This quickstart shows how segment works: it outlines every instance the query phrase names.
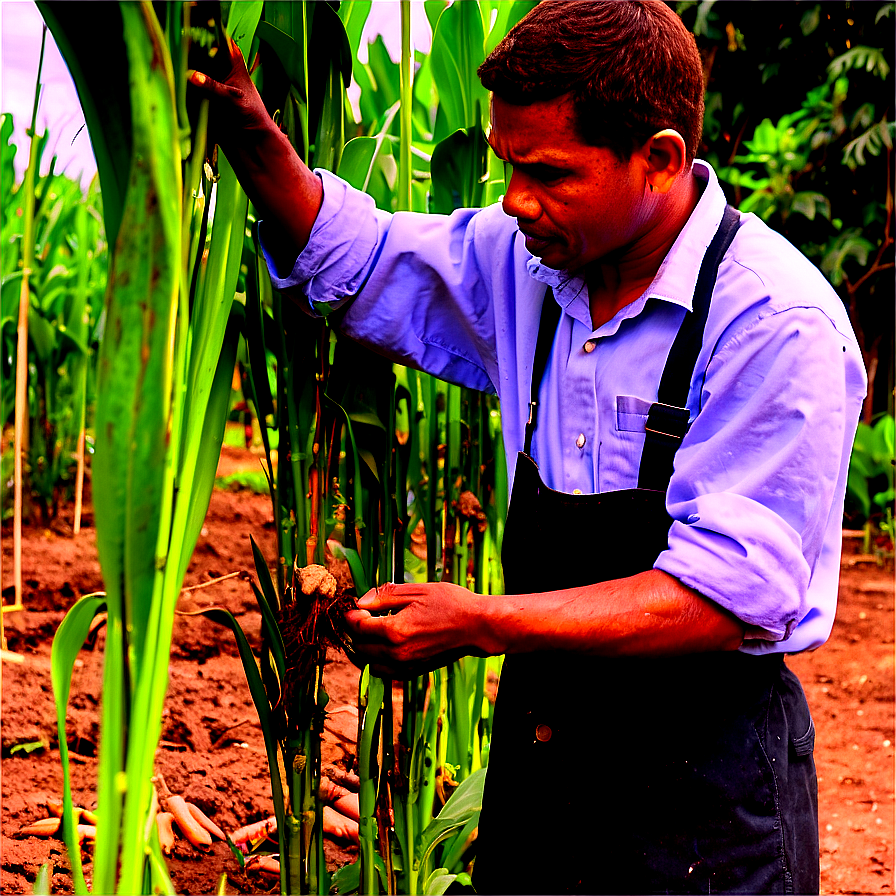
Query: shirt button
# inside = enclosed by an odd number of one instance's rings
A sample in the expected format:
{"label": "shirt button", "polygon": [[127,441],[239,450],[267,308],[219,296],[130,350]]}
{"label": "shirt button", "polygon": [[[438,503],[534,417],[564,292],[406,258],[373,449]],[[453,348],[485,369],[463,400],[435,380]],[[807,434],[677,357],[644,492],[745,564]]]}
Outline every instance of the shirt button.
{"label": "shirt button", "polygon": [[536,727],[535,734],[536,740],[540,742],[546,742],[550,740],[552,736],[552,730],[548,725],[542,724]]}
{"label": "shirt button", "polygon": [[578,448],[583,448],[586,442],[586,436],[581,432],[576,439],[575,443]]}
{"label": "shirt button", "polygon": [[584,348],[585,353],[589,353],[593,352],[596,347],[596,342],[593,340],[589,340],[584,343],[583,349]]}

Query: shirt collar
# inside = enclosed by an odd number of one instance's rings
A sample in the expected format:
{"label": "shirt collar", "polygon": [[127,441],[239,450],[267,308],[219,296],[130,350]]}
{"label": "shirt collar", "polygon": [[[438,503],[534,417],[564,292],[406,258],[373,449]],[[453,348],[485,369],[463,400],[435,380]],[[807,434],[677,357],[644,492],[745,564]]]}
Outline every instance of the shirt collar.
{"label": "shirt collar", "polygon": [[[650,297],[692,310],[695,286],[704,255],[720,224],[726,205],[726,200],[715,173],[709,164],[701,160],[694,160],[693,175],[705,184],[701,197],[661,265],[654,280],[641,297],[623,308],[597,332],[603,335],[614,333],[622,321],[637,316],[644,308]],[[566,271],[549,268],[533,255],[527,262],[527,271],[532,278],[549,286],[559,304],[573,317],[583,323],[589,324],[588,291],[583,279]]]}

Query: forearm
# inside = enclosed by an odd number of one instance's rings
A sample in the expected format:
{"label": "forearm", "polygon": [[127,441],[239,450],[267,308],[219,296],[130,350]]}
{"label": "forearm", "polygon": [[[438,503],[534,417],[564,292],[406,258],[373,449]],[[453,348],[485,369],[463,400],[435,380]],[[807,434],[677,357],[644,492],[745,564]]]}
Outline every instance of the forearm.
{"label": "forearm", "polygon": [[248,73],[241,52],[228,36],[222,55],[220,81],[200,72],[190,72],[190,82],[209,98],[216,137],[238,179],[261,217],[268,219],[271,224],[266,241],[276,260],[290,267],[307,243],[322,202],[323,193],[320,181],[298,156],[288,139],[270,117],[259,94]]}
{"label": "forearm", "polygon": [[273,122],[240,133],[239,139],[224,144],[223,149],[239,180],[261,218],[268,222],[265,239],[269,250],[274,252],[276,260],[289,268],[307,243],[322,202],[323,194],[321,181],[300,159],[287,138]]}
{"label": "forearm", "polygon": [[476,594],[450,583],[387,585],[366,594],[346,617],[358,656],[386,677],[404,678],[446,664],[459,657],[557,651],[599,656],[659,656],[738,649],[743,639],[743,627],[737,619],[664,572],[653,570],[627,578],[578,588],[535,594],[497,596]]}
{"label": "forearm", "polygon": [[743,626],[736,618],[669,575],[658,570],[651,570],[631,577],[582,587],[537,594],[477,597],[474,612],[479,622],[478,646],[488,655],[558,650],[604,656],[649,655],[654,656],[737,649],[743,641]]}

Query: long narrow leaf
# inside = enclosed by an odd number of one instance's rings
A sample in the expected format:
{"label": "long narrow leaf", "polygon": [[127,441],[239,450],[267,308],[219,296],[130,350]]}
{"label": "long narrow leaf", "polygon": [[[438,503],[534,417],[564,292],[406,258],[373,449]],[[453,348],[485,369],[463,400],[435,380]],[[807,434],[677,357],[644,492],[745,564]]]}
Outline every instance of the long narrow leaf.
{"label": "long narrow leaf", "polygon": [[272,798],[277,819],[281,853],[285,851],[284,833],[285,829],[285,806],[283,784],[280,775],[278,759],[278,745],[269,700],[253,652],[239,623],[229,611],[222,608],[208,608],[200,614],[231,630],[235,638],[251,695],[260,721],[270,773]]}
{"label": "long narrow leaf", "polygon": [[486,769],[480,769],[461,783],[437,816],[421,835],[417,848],[417,856],[421,866],[426,862],[435,847],[454,832],[462,828],[480,812]]}
{"label": "long narrow leaf", "polygon": [[63,774],[63,834],[70,856],[74,886],[77,893],[87,893],[87,888],[80,858],[80,851],[73,822],[73,807],[67,738],[66,717],[71,688],[71,680],[75,662],[89,632],[91,624],[98,614],[106,609],[105,595],[90,595],[75,603],[60,623],[53,640],[51,650],[51,675],[56,711],[60,758]]}

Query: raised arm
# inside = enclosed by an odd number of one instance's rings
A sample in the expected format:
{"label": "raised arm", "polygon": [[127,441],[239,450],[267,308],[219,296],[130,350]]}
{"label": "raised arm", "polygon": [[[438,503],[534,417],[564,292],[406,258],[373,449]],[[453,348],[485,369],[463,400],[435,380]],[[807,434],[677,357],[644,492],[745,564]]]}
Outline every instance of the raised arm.
{"label": "raised arm", "polygon": [[247,194],[260,215],[271,222],[265,237],[267,247],[278,261],[283,260],[287,269],[307,243],[321,205],[323,193],[319,179],[300,159],[286,137],[271,119],[258,92],[249,75],[241,51],[228,36],[220,55],[228,54],[221,62],[222,72],[218,81],[199,71],[190,72],[190,82],[210,97],[216,138]]}

